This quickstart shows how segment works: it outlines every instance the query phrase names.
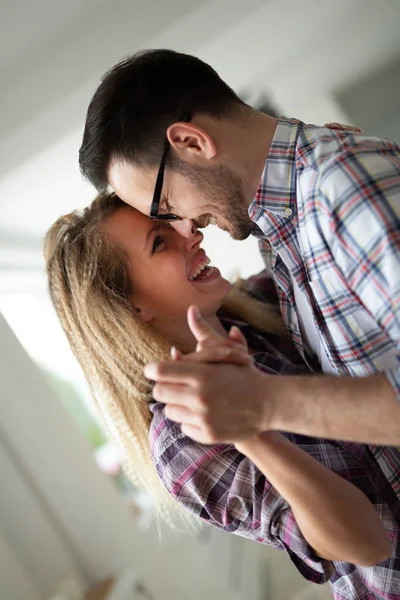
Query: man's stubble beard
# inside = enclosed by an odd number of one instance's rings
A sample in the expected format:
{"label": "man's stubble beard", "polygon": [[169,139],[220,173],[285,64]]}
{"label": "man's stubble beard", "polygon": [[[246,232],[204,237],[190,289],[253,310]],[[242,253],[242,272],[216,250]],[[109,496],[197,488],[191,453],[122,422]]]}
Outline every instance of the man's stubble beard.
{"label": "man's stubble beard", "polygon": [[[189,166],[184,163],[180,163],[179,171],[192,182],[203,195],[207,205],[215,207],[215,216],[223,219],[227,225],[228,232],[234,240],[244,240],[249,236],[255,227],[255,223],[250,218],[248,214],[248,209],[249,203],[244,193],[242,180],[232,170],[227,167],[222,165],[206,168]],[[207,225],[210,213],[197,217],[196,224],[200,227],[204,227]]]}

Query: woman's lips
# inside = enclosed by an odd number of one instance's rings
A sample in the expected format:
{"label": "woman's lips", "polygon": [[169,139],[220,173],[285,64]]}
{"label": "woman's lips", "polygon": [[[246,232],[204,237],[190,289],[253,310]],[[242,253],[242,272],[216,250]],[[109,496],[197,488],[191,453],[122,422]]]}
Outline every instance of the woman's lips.
{"label": "woman's lips", "polygon": [[207,272],[203,271],[205,274],[201,279],[197,279],[192,281],[191,283],[196,284],[204,284],[213,281],[221,276],[219,269],[216,267],[207,267]]}
{"label": "woman's lips", "polygon": [[211,260],[207,257],[205,257],[198,265],[196,269],[192,270],[188,278],[192,281],[193,280],[197,278],[201,273],[203,273],[206,268],[209,264]]}
{"label": "woman's lips", "polygon": [[204,264],[205,260],[208,259],[204,250],[205,249],[199,248],[197,252],[195,254],[192,259],[192,263],[189,268],[188,273],[188,278],[192,277],[197,272],[200,265]]}

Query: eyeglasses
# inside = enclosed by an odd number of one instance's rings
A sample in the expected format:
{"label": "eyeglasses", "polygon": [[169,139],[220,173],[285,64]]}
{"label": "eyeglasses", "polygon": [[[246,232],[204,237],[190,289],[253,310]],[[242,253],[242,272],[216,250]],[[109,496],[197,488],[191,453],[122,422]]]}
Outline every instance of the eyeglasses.
{"label": "eyeglasses", "polygon": [[[168,222],[181,220],[183,218],[171,213],[158,213],[160,204],[167,158],[171,146],[167,137],[166,137],[157,177],[150,212],[150,218],[153,219]],[[178,120],[183,122],[189,122],[191,119],[190,115]]]}

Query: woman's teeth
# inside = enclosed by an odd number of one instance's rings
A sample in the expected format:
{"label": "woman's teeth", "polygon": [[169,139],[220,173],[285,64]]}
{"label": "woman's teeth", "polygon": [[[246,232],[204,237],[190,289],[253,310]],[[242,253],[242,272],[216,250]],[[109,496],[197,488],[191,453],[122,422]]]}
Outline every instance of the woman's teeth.
{"label": "woman's teeth", "polygon": [[207,222],[211,225],[217,225],[217,218],[213,216],[210,216],[209,218],[209,222]]}
{"label": "woman's teeth", "polygon": [[192,272],[189,277],[190,282],[191,281],[195,279],[206,267],[211,261],[207,256],[196,268],[196,271]]}

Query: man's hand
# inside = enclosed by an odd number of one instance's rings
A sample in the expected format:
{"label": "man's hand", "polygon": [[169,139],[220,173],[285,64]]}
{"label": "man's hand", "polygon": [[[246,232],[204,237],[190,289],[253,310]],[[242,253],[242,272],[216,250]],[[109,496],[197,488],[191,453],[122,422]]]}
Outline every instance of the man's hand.
{"label": "man's hand", "polygon": [[[182,431],[200,443],[210,444],[219,442],[228,443],[235,443],[252,437],[264,430],[262,416],[265,409],[263,398],[262,374],[253,364],[247,352],[247,345],[240,331],[236,328],[231,331],[229,341],[222,337],[207,324],[195,308],[191,307],[188,312],[188,323],[198,343],[197,352],[185,357],[175,354],[174,361],[145,366],[145,375],[157,382],[153,390],[153,397],[166,405],[166,417],[182,424]],[[222,360],[237,364],[218,364]]]}
{"label": "man's hand", "polygon": [[336,130],[343,131],[347,131],[359,133],[362,133],[362,130],[356,127],[342,124],[341,123],[333,122],[329,122],[331,123],[326,123],[324,126],[331,129]]}

